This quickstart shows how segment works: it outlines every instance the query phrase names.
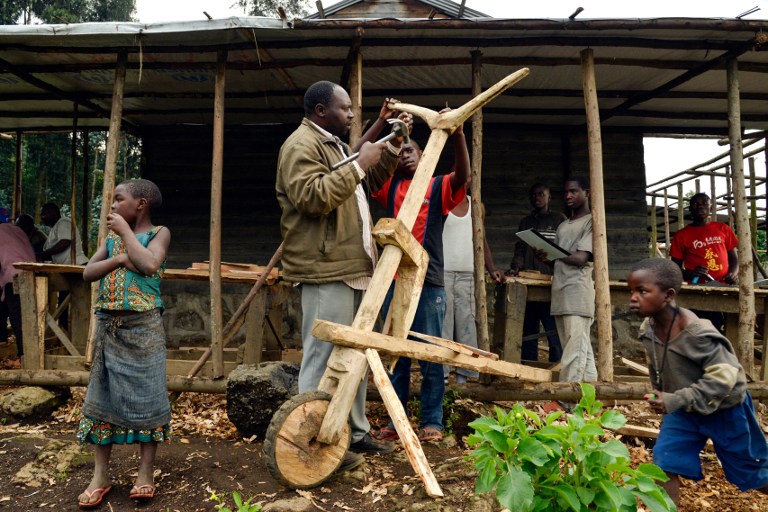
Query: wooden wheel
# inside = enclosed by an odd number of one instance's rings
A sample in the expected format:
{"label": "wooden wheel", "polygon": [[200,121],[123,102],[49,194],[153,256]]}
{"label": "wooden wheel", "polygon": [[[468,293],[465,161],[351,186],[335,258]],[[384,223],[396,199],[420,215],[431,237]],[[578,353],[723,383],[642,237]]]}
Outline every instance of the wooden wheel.
{"label": "wooden wheel", "polygon": [[339,440],[336,444],[324,444],[316,440],[331,399],[331,395],[321,391],[310,391],[298,395],[285,402],[274,415],[267,431],[264,444],[264,454],[267,467],[274,478],[286,487],[303,489],[317,486],[327,480],[340,465],[350,443],[351,433],[349,425],[345,425]]}

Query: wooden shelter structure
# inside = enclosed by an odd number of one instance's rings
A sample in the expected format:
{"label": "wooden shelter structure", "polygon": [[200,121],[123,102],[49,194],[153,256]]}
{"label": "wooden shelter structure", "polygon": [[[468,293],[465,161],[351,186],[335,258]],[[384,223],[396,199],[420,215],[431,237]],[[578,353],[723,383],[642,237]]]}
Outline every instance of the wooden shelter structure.
{"label": "wooden shelter structure", "polygon": [[[768,55],[764,50],[768,21],[733,19],[494,19],[445,0],[388,2],[401,13],[360,12],[362,2],[346,1],[305,19],[238,18],[172,23],[102,23],[0,27],[0,131],[15,133],[18,142],[25,131],[54,131],[79,130],[109,129],[104,205],[108,205],[121,129],[143,137],[144,175],[157,182],[165,193],[166,212],[160,221],[175,227],[171,267],[209,259],[211,376],[223,375],[223,305],[220,268],[223,254],[233,261],[265,261],[279,244],[278,215],[273,190],[276,149],[301,118],[303,91],[316,80],[329,79],[349,88],[360,121],[376,114],[385,96],[437,109],[446,103],[459,105],[522,66],[532,70],[522,87],[507,90],[472,123],[475,201],[480,201],[480,183],[485,185],[483,199],[489,212],[488,238],[503,257],[511,256],[514,229],[509,216],[524,212],[527,186],[543,177],[554,184],[571,174],[590,172],[593,179],[599,322],[601,346],[601,378],[611,380],[611,354],[609,277],[620,277],[646,247],[642,137],[648,134],[692,134],[730,137],[737,233],[748,240],[741,135],[743,129],[768,130],[768,95],[764,87]],[[750,368],[751,333],[754,320],[751,256],[746,245],[742,251],[740,354]],[[21,159],[17,157],[15,197],[21,185]]]}

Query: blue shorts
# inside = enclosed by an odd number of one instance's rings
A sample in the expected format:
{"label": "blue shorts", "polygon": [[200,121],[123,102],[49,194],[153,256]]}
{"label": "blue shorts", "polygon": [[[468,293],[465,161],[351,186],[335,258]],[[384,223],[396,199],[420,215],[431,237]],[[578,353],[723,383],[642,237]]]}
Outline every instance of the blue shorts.
{"label": "blue shorts", "polygon": [[700,453],[708,439],[712,439],[717,456],[720,461],[727,479],[743,491],[762,488],[768,484],[768,443],[755,417],[751,396],[747,393],[745,400],[740,404],[731,408],[717,411],[710,415],[691,413],[680,410],[664,416],[658,440],[653,451],[654,463],[668,473],[675,474],[691,480],[701,480],[703,476],[701,469]]}

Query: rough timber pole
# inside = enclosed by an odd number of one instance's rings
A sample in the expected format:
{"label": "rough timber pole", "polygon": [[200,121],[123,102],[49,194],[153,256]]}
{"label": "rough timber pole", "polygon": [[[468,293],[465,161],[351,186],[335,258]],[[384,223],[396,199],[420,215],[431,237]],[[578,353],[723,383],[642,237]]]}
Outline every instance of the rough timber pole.
{"label": "rough timber pole", "polygon": [[14,171],[14,186],[12,202],[12,214],[13,218],[17,218],[22,210],[21,200],[22,194],[22,175],[23,143],[23,135],[21,130],[16,130],[16,147]]}
{"label": "rough timber pole", "polygon": [[71,220],[70,227],[70,245],[69,249],[70,255],[70,262],[76,265],[77,247],[77,239],[76,235],[77,231],[76,217],[77,187],[77,136],[78,114],[78,106],[75,102],[73,112],[73,124],[71,146],[71,169],[70,184],[71,188],[70,203],[70,216]]}
{"label": "rough timber pole", "polygon": [[738,236],[739,282],[739,306],[738,339],[735,348],[738,357],[747,375],[751,377],[754,373],[754,328],[755,318],[754,281],[749,214],[747,208],[743,161],[743,148],[741,136],[738,66],[737,59],[732,59],[727,62],[728,101],[728,117],[732,187],[736,210],[735,214],[736,230]]}
{"label": "rough timber pole", "polygon": [[361,52],[358,50],[354,52],[352,66],[350,71],[349,88],[352,105],[352,109],[355,116],[352,121],[350,129],[349,138],[350,146],[354,147],[360,140],[362,133],[362,63],[363,57]]}
{"label": "rough timber pole", "polygon": [[88,245],[89,239],[88,233],[90,204],[89,203],[89,160],[90,156],[89,151],[89,130],[83,130],[83,179],[81,193],[81,230],[82,247],[84,254],[89,255]]}
{"label": "rough timber pole", "polygon": [[[97,246],[106,238],[108,230],[107,223],[107,217],[111,209],[115,184],[115,179],[119,146],[126,70],[126,64],[127,58],[125,53],[119,53],[115,73],[108,136],[106,147],[102,194],[102,201],[99,222],[99,228],[97,242]],[[95,333],[95,318],[92,311],[90,319],[86,352],[86,366],[92,362],[93,354],[93,337]],[[98,281],[91,284],[91,304],[95,306],[98,292]]]}
{"label": "rough timber pole", "polygon": [[603,181],[603,168],[601,140],[600,117],[596,88],[594,58],[592,49],[586,49],[581,52],[583,87],[587,122],[589,165],[590,163],[591,207],[593,226],[594,277],[596,294],[596,310],[598,341],[598,374],[600,381],[613,381],[613,354],[611,309],[607,251],[607,238],[605,216],[605,205]]}
{"label": "rough timber pole", "polygon": [[[478,109],[472,116],[472,145],[471,180],[470,184],[472,206],[471,210],[473,229],[474,267],[477,337],[478,347],[486,352],[490,350],[487,315],[487,308],[485,278],[484,225],[482,218],[481,178],[482,166],[483,132],[483,116],[482,109]],[[472,97],[479,95],[482,90],[481,80],[482,74],[482,53],[477,50],[471,52],[472,58]]]}
{"label": "rough timber pole", "polygon": [[209,270],[211,329],[211,341],[213,373],[216,378],[224,375],[222,330],[221,260],[221,227],[223,158],[225,81],[227,56],[227,51],[221,49],[217,56],[217,70],[215,82],[213,148],[211,186],[211,208],[209,250]]}

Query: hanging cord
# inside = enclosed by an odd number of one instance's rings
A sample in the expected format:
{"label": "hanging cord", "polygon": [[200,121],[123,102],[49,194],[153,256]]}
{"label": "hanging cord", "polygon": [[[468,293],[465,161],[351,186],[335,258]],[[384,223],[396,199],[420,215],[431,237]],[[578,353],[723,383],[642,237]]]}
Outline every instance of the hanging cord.
{"label": "hanging cord", "polygon": [[[655,346],[653,352],[654,365],[656,369],[656,383],[658,391],[662,391],[662,373],[666,362],[670,337],[672,329],[679,312],[679,307],[674,307],[674,313],[666,334],[666,338],[663,343],[664,347],[662,357],[661,365],[659,365],[657,355]],[[653,337],[658,340],[661,341],[656,334],[656,325],[653,326]]]}

